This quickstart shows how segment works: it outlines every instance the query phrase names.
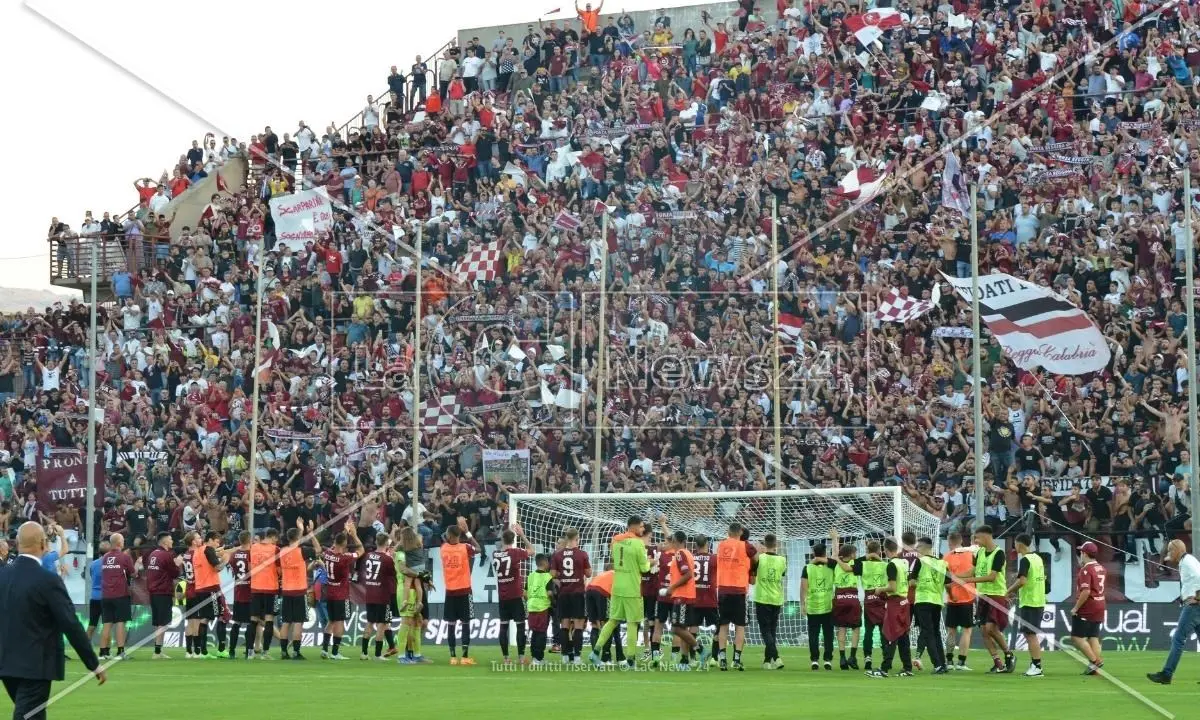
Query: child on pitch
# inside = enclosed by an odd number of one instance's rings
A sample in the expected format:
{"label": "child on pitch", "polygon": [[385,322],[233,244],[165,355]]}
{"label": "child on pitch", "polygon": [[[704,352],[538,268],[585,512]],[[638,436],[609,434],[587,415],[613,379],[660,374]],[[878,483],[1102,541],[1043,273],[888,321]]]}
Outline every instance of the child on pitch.
{"label": "child on pitch", "polygon": [[547,554],[541,553],[535,556],[536,569],[526,577],[527,624],[532,634],[530,648],[534,666],[539,666],[543,664],[547,640],[547,633],[550,623],[551,594],[550,588],[553,578],[549,572],[550,558]]}

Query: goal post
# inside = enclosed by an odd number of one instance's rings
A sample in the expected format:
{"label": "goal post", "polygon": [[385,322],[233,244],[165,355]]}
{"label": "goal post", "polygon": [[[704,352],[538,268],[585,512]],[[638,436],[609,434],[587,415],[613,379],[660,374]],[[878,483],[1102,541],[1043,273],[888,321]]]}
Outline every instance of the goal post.
{"label": "goal post", "polygon": [[[937,538],[940,521],[907,498],[900,487],[846,488],[733,492],[539,494],[515,494],[510,496],[508,523],[519,523],[537,552],[553,552],[566,527],[578,529],[581,548],[588,552],[594,573],[602,571],[608,563],[612,536],[625,530],[629,516],[639,515],[655,530],[655,542],[664,541],[656,519],[664,514],[670,531],[684,530],[693,548],[696,536],[708,536],[714,545],[728,536],[728,526],[735,521],[747,529],[751,541],[760,544],[765,534],[774,533],[779,540],[779,552],[789,559],[785,581],[785,604],[780,622],[779,643],[793,645],[806,643],[806,626],[799,614],[801,569],[810,557],[813,544],[826,543],[835,527],[843,544],[855,544],[862,555],[867,541],[891,536],[898,539],[904,531]],[[751,606],[747,627],[747,643],[759,644],[761,639]]]}

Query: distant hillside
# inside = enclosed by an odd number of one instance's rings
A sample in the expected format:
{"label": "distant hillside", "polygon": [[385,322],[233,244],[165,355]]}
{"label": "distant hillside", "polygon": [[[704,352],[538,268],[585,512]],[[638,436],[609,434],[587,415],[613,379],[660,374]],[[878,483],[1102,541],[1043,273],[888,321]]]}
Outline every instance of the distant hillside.
{"label": "distant hillside", "polygon": [[64,290],[45,290],[22,288],[0,288],[0,312],[7,313],[26,311],[30,306],[40,311],[56,302],[68,302],[73,296],[82,299],[82,294]]}

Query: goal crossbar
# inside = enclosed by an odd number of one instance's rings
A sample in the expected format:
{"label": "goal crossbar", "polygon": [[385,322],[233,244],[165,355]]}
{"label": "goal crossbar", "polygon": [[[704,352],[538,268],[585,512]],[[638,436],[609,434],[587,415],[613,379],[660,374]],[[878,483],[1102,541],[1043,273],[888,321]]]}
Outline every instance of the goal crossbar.
{"label": "goal crossbar", "polygon": [[518,520],[518,508],[522,502],[542,502],[547,501],[562,502],[596,500],[601,501],[617,497],[641,501],[670,500],[695,500],[777,498],[787,498],[807,496],[834,497],[865,495],[883,496],[890,495],[893,503],[893,528],[878,528],[881,533],[888,531],[896,538],[901,537],[904,495],[902,488],[898,486],[881,487],[829,488],[817,488],[792,490],[737,491],[632,493],[564,493],[546,494],[524,493],[509,495],[509,525],[515,524]]}

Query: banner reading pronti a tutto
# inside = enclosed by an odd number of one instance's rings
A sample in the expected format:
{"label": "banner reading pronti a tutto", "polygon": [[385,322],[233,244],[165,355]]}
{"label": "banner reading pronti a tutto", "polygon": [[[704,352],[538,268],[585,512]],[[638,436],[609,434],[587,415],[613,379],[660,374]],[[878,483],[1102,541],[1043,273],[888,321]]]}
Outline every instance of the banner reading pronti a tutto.
{"label": "banner reading pronti a tutto", "polygon": [[316,188],[270,199],[269,205],[275,225],[276,243],[285,245],[296,251],[303,247],[308,240],[315,242],[332,228],[333,220],[332,207],[328,196],[323,188]]}
{"label": "banner reading pronti a tutto", "polygon": [[[980,318],[1018,366],[1028,371],[1039,366],[1055,374],[1079,375],[1102,370],[1111,359],[1111,351],[1101,331],[1085,312],[1049,289],[1002,273],[979,276],[979,296]],[[969,302],[972,296],[972,279],[952,277],[943,273],[943,277],[952,285],[960,296]]]}
{"label": "banner reading pronti a tutto", "polygon": [[[71,505],[82,509],[87,503],[87,478],[86,453],[81,450],[44,447],[38,457],[36,470],[37,504],[39,511],[50,514],[59,504]],[[103,462],[97,462],[95,466],[94,493],[96,508],[102,508],[104,499],[105,468]]]}

